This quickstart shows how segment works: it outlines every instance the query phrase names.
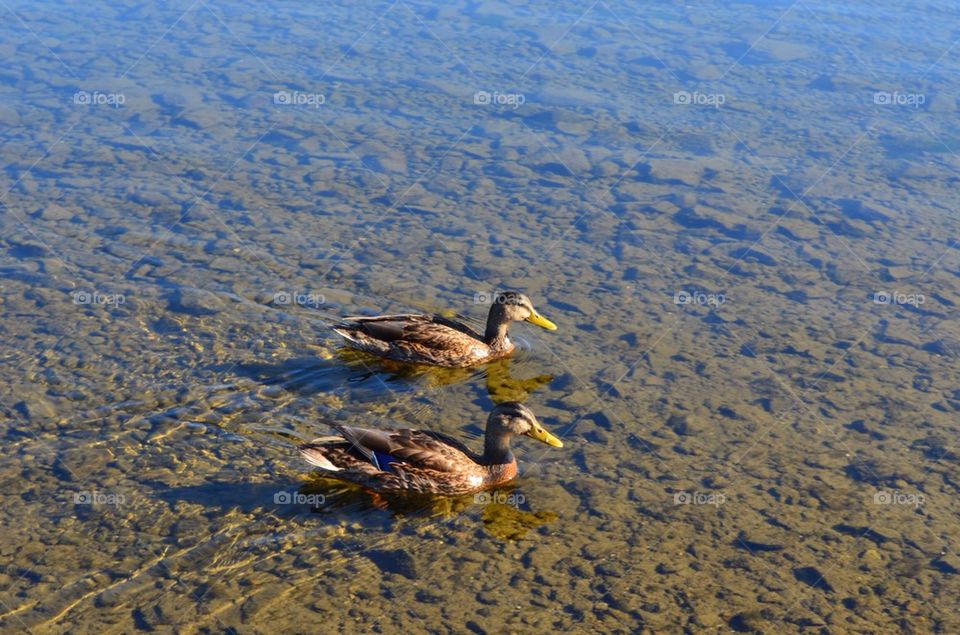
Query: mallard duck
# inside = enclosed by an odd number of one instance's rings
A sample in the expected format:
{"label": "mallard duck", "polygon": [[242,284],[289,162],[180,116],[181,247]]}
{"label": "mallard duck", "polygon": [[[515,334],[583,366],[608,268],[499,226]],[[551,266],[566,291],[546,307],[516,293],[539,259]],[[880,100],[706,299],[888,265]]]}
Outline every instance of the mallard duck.
{"label": "mallard duck", "polygon": [[457,367],[465,367],[483,363],[509,355],[515,347],[508,337],[508,329],[511,322],[524,320],[548,330],[556,330],[557,326],[537,312],[529,299],[522,293],[509,291],[496,294],[489,312],[485,332],[482,336],[465,324],[436,315],[405,314],[368,317],[346,317],[332,328],[358,349],[394,360]]}
{"label": "mallard duck", "polygon": [[433,493],[447,495],[467,494],[499,486],[512,480],[517,474],[517,462],[510,448],[511,436],[525,435],[554,447],[562,447],[562,442],[543,428],[529,408],[517,402],[508,402],[497,405],[491,412],[487,421],[483,454],[478,455],[453,438],[438,433],[406,429],[375,430],[337,425],[333,426],[340,436],[319,438],[298,448],[307,462],[319,468],[323,476],[354,483],[373,491],[384,492]]}

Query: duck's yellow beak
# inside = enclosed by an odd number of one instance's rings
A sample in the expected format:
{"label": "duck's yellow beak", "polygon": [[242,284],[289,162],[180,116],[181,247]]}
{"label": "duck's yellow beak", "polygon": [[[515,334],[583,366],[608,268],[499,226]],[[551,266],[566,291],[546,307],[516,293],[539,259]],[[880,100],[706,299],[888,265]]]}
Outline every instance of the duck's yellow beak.
{"label": "duck's yellow beak", "polygon": [[556,324],[536,312],[534,312],[525,320],[550,331],[557,330]]}
{"label": "duck's yellow beak", "polygon": [[559,448],[563,447],[563,442],[540,426],[534,426],[527,432],[524,434],[532,438],[548,445]]}

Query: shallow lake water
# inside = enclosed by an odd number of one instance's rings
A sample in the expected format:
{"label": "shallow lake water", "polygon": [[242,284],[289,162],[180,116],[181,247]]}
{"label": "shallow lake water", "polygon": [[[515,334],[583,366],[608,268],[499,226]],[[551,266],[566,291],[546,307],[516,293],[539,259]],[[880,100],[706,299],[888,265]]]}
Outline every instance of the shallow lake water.
{"label": "shallow lake water", "polygon": [[[0,363],[0,629],[6,632],[512,632],[960,632],[960,451],[958,171],[958,10],[948,3],[745,2],[741,3],[311,3],[63,3],[10,1],[1,11]],[[519,480],[482,497],[398,502],[318,481],[297,455],[296,444],[329,433],[329,423],[432,428],[479,447],[487,411],[505,399],[522,399],[565,444],[561,450],[518,439]],[[418,311],[457,313],[482,322],[493,289],[522,289],[559,330],[514,325],[515,358],[473,371],[429,371],[386,365],[345,353],[327,325],[341,315]]]}

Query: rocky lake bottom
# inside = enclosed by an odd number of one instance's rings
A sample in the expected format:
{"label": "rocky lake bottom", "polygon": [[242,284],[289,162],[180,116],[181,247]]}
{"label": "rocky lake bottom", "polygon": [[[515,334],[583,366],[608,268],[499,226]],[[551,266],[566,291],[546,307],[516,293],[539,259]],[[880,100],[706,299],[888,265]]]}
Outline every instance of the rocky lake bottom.
{"label": "rocky lake bottom", "polygon": [[[960,362],[960,260],[956,222],[957,66],[950,8],[882,6],[858,11],[828,4],[681,7],[437,5],[403,2],[364,7],[86,5],[64,14],[45,3],[11,5],[19,19],[1,27],[0,140],[5,165],[0,226],[0,552],[0,628],[5,632],[475,632],[958,632]],[[480,448],[487,411],[505,399],[523,400],[564,444],[562,450],[517,440],[520,478],[486,497],[383,503],[365,493],[317,479],[297,455],[296,444],[329,433],[329,423],[430,428]],[[482,324],[492,289],[521,289],[559,330],[514,325],[515,358],[468,371],[410,369],[347,354],[328,326],[342,314],[453,311]],[[901,36],[897,23],[907,18],[926,33],[923,42]]]}

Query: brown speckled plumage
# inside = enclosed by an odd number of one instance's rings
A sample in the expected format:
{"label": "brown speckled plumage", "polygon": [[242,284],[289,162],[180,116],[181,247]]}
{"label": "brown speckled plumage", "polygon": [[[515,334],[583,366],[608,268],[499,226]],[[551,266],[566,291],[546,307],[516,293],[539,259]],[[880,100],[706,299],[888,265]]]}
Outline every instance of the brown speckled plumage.
{"label": "brown speckled plumage", "polygon": [[436,315],[405,314],[368,317],[347,317],[332,328],[346,338],[355,348],[398,361],[423,363],[454,367],[465,367],[488,362],[509,355],[515,349],[507,334],[511,321],[526,320],[550,330],[556,329],[555,325],[538,314],[527,296],[514,292],[496,293],[488,316],[485,334],[481,335],[465,324]]}
{"label": "brown speckled plumage", "polygon": [[374,430],[344,426],[334,426],[340,437],[319,439],[298,448],[306,460],[319,468],[324,476],[354,483],[371,490],[389,492],[433,493],[445,495],[467,494],[499,486],[515,478],[517,471],[516,461],[509,447],[510,438],[518,434],[527,435],[557,447],[563,446],[558,440],[543,429],[530,409],[514,401],[498,405],[491,413],[487,423],[484,452],[478,455],[453,438],[437,433],[405,429]]}

